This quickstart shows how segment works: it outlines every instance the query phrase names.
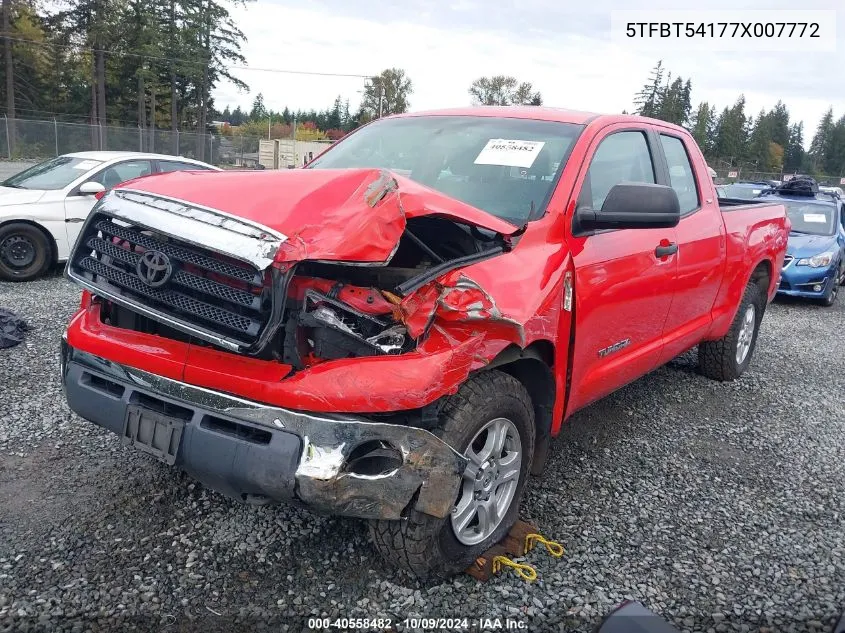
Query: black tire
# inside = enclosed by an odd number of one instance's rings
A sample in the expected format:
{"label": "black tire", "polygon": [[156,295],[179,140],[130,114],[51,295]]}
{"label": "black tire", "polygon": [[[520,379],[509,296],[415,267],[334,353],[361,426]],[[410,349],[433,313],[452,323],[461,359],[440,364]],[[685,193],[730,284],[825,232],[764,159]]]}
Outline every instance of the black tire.
{"label": "black tire", "polygon": [[52,254],[49,239],[39,228],[33,225],[21,222],[13,222],[0,227],[0,279],[7,281],[29,281],[42,275],[52,263]]}
{"label": "black tire", "polygon": [[833,307],[835,304],[838,296],[839,284],[836,282],[839,280],[835,280],[831,285],[830,291],[826,297],[821,300],[822,305],[826,307]]}
{"label": "black tire", "polygon": [[844,260],[841,264],[840,271],[840,276],[838,282],[840,286],[845,286],[845,262]]}
{"label": "black tire", "polygon": [[[738,310],[730,329],[724,337],[715,341],[706,341],[699,344],[698,349],[698,363],[700,372],[705,376],[713,380],[724,381],[734,380],[742,375],[750,363],[756,344],[760,325],[766,306],[766,299],[763,292],[757,284],[750,281],[747,285]],[[740,334],[749,306],[753,307],[753,330],[750,341],[750,345],[742,361],[737,361],[737,351],[740,340]]]}
{"label": "black tire", "polygon": [[370,522],[371,537],[378,552],[391,564],[420,578],[445,578],[467,568],[475,559],[505,536],[518,518],[519,506],[534,449],[535,431],[533,407],[529,394],[517,379],[500,371],[490,370],[470,378],[446,404],[434,433],[462,453],[468,449],[470,443],[488,422],[501,417],[512,421],[519,434],[522,453],[518,483],[513,497],[498,526],[486,539],[475,545],[465,545],[456,539],[450,516],[440,519],[412,510],[407,519],[396,521],[377,520]]}

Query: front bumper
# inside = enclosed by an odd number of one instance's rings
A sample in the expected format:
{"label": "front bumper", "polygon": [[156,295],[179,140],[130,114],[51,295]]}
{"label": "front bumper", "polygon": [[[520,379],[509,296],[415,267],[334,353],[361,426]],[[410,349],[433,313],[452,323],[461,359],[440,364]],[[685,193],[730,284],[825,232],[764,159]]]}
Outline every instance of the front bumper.
{"label": "front bumper", "polygon": [[[777,292],[781,295],[808,298],[824,298],[830,291],[831,287],[836,281],[837,269],[815,269],[808,267],[800,267],[807,269],[796,271],[794,263],[789,265],[790,270],[782,272]],[[814,287],[820,287],[820,290],[815,290]]]}
{"label": "front bumper", "polygon": [[69,406],[80,416],[119,435],[124,444],[133,445],[127,423],[130,412],[140,410],[167,417],[180,425],[180,434],[173,449],[171,462],[210,488],[243,501],[298,501],[318,512],[372,519],[400,519],[411,508],[442,519],[451,511],[468,460],[427,430],[399,425],[373,422],[361,417],[298,412],[262,404],[165,378],[75,349],[63,337],[61,355],[62,382]]}

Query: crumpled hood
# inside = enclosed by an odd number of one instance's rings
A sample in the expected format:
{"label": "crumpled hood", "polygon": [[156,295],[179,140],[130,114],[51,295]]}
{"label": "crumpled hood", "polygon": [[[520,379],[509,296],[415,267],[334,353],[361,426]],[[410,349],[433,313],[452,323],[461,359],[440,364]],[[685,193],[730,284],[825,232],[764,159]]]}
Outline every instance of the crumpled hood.
{"label": "crumpled hood", "polygon": [[29,204],[37,202],[45,195],[45,191],[41,190],[31,190],[0,186],[0,207],[7,206],[25,204]]}
{"label": "crumpled hood", "polygon": [[819,235],[791,234],[788,239],[787,254],[797,258],[811,257],[835,249],[836,236],[832,235]]}
{"label": "crumpled hood", "polygon": [[151,176],[124,183],[118,189],[131,189],[167,197],[224,212],[257,223],[286,236],[279,258],[284,261],[316,260],[379,263],[388,261],[396,249],[408,218],[429,215],[438,215],[508,235],[515,233],[518,227],[485,212],[421,185],[407,178],[380,169],[352,169],[340,170],[295,169],[267,171],[180,172]]}

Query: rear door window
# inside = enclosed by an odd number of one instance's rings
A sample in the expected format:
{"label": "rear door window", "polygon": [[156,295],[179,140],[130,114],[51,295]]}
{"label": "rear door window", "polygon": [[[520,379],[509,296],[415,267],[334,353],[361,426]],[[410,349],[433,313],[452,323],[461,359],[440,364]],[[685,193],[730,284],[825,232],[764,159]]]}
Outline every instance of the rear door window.
{"label": "rear door window", "polygon": [[178,161],[174,161],[158,160],[159,172],[165,173],[188,170],[208,170],[206,167],[190,163]]}
{"label": "rear door window", "polygon": [[660,134],[660,140],[667,162],[669,170],[670,185],[676,191],[680,205],[680,211],[682,215],[697,209],[700,205],[700,200],[696,185],[694,173],[689,156],[682,140],[677,137]]}

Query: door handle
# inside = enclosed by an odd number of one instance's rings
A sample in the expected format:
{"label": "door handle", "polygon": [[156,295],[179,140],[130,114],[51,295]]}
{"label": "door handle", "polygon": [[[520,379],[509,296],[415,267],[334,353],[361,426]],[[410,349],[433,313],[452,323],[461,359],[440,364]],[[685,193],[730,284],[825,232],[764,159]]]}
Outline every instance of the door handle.
{"label": "door handle", "polygon": [[660,258],[667,257],[674,254],[678,252],[678,245],[675,243],[670,243],[665,245],[660,245],[656,247],[654,252],[656,257]]}

